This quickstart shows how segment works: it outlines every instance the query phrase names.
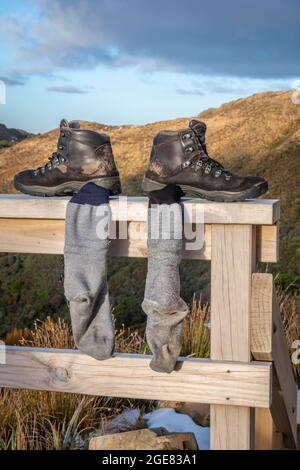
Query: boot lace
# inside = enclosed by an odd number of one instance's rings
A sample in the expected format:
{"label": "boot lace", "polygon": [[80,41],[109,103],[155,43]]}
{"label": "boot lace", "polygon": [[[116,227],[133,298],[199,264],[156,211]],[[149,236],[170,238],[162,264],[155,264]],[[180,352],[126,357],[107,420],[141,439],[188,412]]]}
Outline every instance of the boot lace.
{"label": "boot lace", "polygon": [[[195,156],[188,164],[194,164],[195,170],[203,169],[205,174],[210,174],[213,170],[213,176],[218,179],[223,173],[226,180],[229,181],[233,175],[227,170],[225,170],[224,166],[216,160],[209,156],[207,152],[207,148],[205,143],[201,141],[201,139],[196,135],[198,141],[200,146],[200,151]],[[195,149],[190,149],[193,150]]]}
{"label": "boot lace", "polygon": [[34,169],[34,174],[36,175],[41,172],[41,173],[45,173],[46,170],[50,170],[50,171],[61,164],[66,162],[66,159],[62,155],[57,152],[55,152],[48,158],[48,162],[47,162],[39,167],[35,170]]}
{"label": "boot lace", "polygon": [[64,145],[60,144],[65,141],[63,140],[69,137],[68,136],[65,132],[61,132],[60,135],[60,140],[58,144],[57,151],[53,153],[52,154],[48,159],[48,162],[47,162],[39,167],[35,170],[34,169],[34,174],[35,176],[39,174],[40,173],[45,173],[46,170],[50,170],[50,171],[54,168],[66,162],[68,160],[59,152],[64,150]]}

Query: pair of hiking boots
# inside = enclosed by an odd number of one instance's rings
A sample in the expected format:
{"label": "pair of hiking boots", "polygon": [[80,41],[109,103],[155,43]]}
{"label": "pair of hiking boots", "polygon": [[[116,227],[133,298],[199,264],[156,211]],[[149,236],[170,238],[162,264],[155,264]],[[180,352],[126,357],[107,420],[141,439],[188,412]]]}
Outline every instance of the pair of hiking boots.
{"label": "pair of hiking boots", "polygon": [[[176,131],[161,131],[154,138],[148,167],[142,183],[142,191],[147,194],[164,188],[169,185],[179,186],[183,193],[189,193],[208,200],[230,202],[259,197],[268,190],[267,180],[257,176],[239,176],[224,168],[222,164],[210,157],[207,150],[205,139],[206,127],[205,123],[194,119],[190,121],[188,128]],[[16,189],[26,194],[37,196],[62,196],[75,194],[86,182],[92,182],[102,187],[110,190],[111,194],[117,195],[121,193],[121,184],[118,170],[115,163],[110,139],[108,135],[90,130],[80,128],[79,122],[75,121],[68,122],[64,118],[60,124],[60,131],[56,150],[45,164],[38,168],[19,172],[14,179],[14,185]]]}

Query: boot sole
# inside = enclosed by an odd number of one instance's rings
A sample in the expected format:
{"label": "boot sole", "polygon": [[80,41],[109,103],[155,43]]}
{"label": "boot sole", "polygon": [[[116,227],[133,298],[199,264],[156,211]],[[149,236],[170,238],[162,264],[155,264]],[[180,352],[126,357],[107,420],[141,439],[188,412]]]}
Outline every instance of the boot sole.
{"label": "boot sole", "polygon": [[89,180],[84,182],[76,181],[68,181],[59,185],[51,187],[37,186],[31,186],[25,185],[15,180],[14,185],[17,190],[22,192],[22,193],[34,196],[46,197],[61,196],[65,196],[72,195],[78,192],[83,186],[89,182],[91,182],[95,184],[111,191],[113,195],[121,194],[121,184],[120,179],[117,175],[116,177],[106,177],[94,179]]}
{"label": "boot sole", "polygon": [[[218,202],[235,202],[242,201],[246,199],[253,199],[258,197],[262,195],[267,192],[268,188],[268,183],[264,181],[244,191],[237,192],[221,191],[208,191],[186,185],[178,185],[184,193],[187,193],[192,195],[198,197],[208,200]],[[153,191],[158,190],[165,188],[168,184],[161,183],[151,180],[148,178],[144,177],[142,184],[142,189],[145,194],[148,194]]]}

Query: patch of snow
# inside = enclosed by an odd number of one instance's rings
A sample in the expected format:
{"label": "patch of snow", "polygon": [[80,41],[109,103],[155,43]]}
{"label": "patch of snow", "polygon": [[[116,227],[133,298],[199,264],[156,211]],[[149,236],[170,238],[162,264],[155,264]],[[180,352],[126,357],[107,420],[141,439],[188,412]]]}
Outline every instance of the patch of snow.
{"label": "patch of snow", "polygon": [[170,432],[190,432],[194,433],[198,446],[200,450],[210,450],[210,427],[203,427],[195,423],[190,416],[183,414],[178,413],[172,408],[162,408],[146,414],[145,413],[144,417],[147,422],[149,429],[162,427],[166,429]]}

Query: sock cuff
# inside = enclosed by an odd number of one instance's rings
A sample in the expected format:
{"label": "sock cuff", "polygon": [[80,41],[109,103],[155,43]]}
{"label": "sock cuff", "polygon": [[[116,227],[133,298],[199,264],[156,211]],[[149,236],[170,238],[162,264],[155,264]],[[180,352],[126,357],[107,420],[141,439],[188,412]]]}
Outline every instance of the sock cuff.
{"label": "sock cuff", "polygon": [[88,182],[71,198],[70,202],[82,205],[90,204],[88,205],[98,206],[103,204],[107,204],[109,202],[110,190],[97,185],[92,182]]}
{"label": "sock cuff", "polygon": [[167,204],[168,205],[176,203],[180,203],[181,198],[184,194],[180,187],[176,185],[172,184],[170,184],[163,188],[163,189],[151,191],[148,196],[149,196],[149,207],[151,207],[151,205],[163,204]]}

